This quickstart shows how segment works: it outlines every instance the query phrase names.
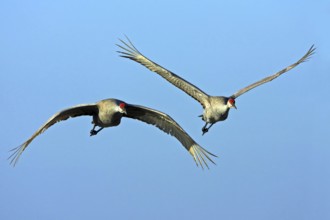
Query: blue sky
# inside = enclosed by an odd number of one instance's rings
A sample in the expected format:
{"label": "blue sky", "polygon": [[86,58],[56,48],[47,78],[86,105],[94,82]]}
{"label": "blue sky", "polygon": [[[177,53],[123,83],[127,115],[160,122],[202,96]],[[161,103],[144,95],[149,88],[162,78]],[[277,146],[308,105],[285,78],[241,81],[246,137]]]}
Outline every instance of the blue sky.
{"label": "blue sky", "polygon": [[[172,1],[8,1],[0,1],[0,100],[2,104],[0,121],[2,138],[0,149],[0,219],[188,219],[330,219],[329,129],[330,117],[329,88],[330,72],[329,36],[330,3],[326,1]],[[209,171],[197,168],[192,159],[178,141],[153,127],[134,120],[124,119],[119,127],[105,129],[95,137],[89,136],[91,118],[83,117],[72,119],[57,124],[35,139],[23,154],[17,166],[13,169],[7,162],[8,150],[19,145],[32,135],[51,115],[63,109],[77,104],[88,103],[111,97],[161,110],[169,114],[202,146],[219,156]],[[310,60],[270,83],[253,90],[236,99],[238,110],[232,110],[226,122],[215,124],[207,135],[201,136],[202,121],[197,116],[202,113],[202,107],[194,100],[142,66],[118,56],[116,44],[124,35],[128,36],[142,53],[213,95],[230,95],[245,86],[277,71],[299,59],[313,43],[318,50]]]}

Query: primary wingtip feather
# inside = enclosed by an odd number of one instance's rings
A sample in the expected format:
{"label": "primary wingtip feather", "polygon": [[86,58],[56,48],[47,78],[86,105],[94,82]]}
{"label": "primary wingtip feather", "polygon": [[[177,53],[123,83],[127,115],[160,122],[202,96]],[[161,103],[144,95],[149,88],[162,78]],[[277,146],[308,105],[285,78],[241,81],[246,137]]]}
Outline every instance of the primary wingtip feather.
{"label": "primary wingtip feather", "polygon": [[6,159],[10,160],[10,164],[15,167],[15,166],[17,163],[21,155],[25,149],[27,145],[26,141],[25,143],[22,144],[17,147],[10,150],[11,151],[8,151],[13,153]]}
{"label": "primary wingtip feather", "polygon": [[190,147],[189,152],[192,155],[195,162],[198,167],[200,165],[203,170],[205,165],[206,168],[209,169],[209,167],[207,163],[207,159],[208,160],[214,164],[216,165],[216,163],[212,160],[210,156],[212,156],[217,157],[217,156],[211,153],[205,149],[200,146],[196,144],[195,144]]}
{"label": "primary wingtip feather", "polygon": [[[123,41],[125,40],[119,39],[120,42],[126,46],[127,47],[121,46],[123,45],[116,44],[117,46],[131,54],[142,54],[139,51],[130,40],[127,36],[125,36],[127,41],[128,42]],[[119,52],[120,54],[120,51],[116,51]]]}
{"label": "primary wingtip feather", "polygon": [[311,56],[315,54],[316,48],[314,44],[313,44],[307,52],[301,59],[301,60],[299,61],[304,62],[308,61],[311,57]]}

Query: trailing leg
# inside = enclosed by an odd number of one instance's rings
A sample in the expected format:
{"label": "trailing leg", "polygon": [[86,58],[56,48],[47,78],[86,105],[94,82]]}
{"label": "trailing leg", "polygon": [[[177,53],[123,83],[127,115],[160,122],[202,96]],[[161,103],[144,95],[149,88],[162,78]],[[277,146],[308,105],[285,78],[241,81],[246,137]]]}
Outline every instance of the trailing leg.
{"label": "trailing leg", "polygon": [[94,125],[92,130],[90,132],[90,136],[94,136],[95,135],[103,129],[103,127],[102,127],[97,130],[95,130],[96,126],[97,125]]}

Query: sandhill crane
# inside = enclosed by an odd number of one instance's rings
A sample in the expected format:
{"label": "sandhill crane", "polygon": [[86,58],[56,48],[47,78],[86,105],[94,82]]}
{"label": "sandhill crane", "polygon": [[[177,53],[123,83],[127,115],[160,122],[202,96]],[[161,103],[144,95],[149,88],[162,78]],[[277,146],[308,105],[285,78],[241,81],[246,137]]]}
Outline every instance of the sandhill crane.
{"label": "sandhill crane", "polygon": [[[120,124],[122,117],[140,120],[141,121],[155,126],[164,132],[173,136],[187,149],[194,159],[198,167],[199,164],[203,168],[204,164],[208,168],[207,159],[213,163],[214,163],[210,156],[216,156],[200,146],[189,136],[179,124],[168,115],[157,110],[138,105],[128,104],[123,101],[116,99],[107,99],[91,104],[83,104],[71,107],[61,111],[55,114],[44,124],[25,142],[12,150],[13,152],[9,158],[14,166],[23,152],[34,139],[54,124],[72,117],[83,116],[92,116],[93,118],[92,123],[94,124],[93,128],[90,132],[91,136],[95,135],[104,128],[109,127],[117,126]],[[100,129],[95,130],[96,126]]]}
{"label": "sandhill crane", "polygon": [[118,51],[121,57],[128,58],[141,64],[150,70],[157,73],[164,78],[169,82],[186,93],[190,96],[196,100],[202,105],[204,110],[203,114],[199,116],[205,123],[202,129],[203,136],[215,123],[219,121],[223,121],[227,119],[230,109],[233,108],[237,109],[235,103],[236,98],[254,88],[263,84],[271,81],[279,76],[284,73],[292,69],[301,63],[305,62],[313,53],[314,53],[315,49],[312,45],[307,52],[303,57],[293,64],[270,76],[264,78],[250,85],[239,90],[231,96],[211,96],[206,93],[197,87],[169,70],[166,69],[149,59],[141,53],[139,51],[132,43],[127,37],[127,42],[119,39],[123,44],[123,45],[116,44],[124,51]]}

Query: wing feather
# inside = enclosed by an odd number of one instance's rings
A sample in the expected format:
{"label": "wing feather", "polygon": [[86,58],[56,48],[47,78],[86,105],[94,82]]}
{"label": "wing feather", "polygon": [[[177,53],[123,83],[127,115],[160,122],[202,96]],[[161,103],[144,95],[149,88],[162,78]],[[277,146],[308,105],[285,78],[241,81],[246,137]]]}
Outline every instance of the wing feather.
{"label": "wing feather", "polygon": [[143,106],[133,105],[127,104],[126,109],[128,115],[123,115],[126,117],[139,120],[157,127],[164,132],[173,136],[186,148],[193,157],[198,167],[199,164],[203,169],[204,165],[208,168],[207,160],[215,164],[211,157],[212,156],[217,157],[200,146],[185,132],[177,122],[168,115],[162,112],[149,108]]}
{"label": "wing feather", "polygon": [[278,77],[284,73],[287,72],[295,67],[301,63],[306,62],[315,52],[315,48],[313,44],[303,57],[293,64],[270,76],[264,78],[238,91],[231,96],[231,98],[236,98],[252,89],[265,83],[269,82]]}
{"label": "wing feather", "polygon": [[179,76],[157,64],[146,57],[141,53],[137,49],[127,37],[128,42],[122,41],[124,40],[119,39],[123,45],[117,45],[124,51],[116,51],[121,54],[121,57],[127,58],[137,62],[154,72],[155,72],[164,78],[169,82],[186,93],[190,96],[196,100],[205,108],[205,105],[207,105],[209,95],[208,95],[200,89],[194,85],[185,80]]}
{"label": "wing feather", "polygon": [[33,134],[27,141],[15,148],[10,151],[14,152],[11,155],[8,159],[10,159],[10,163],[14,165],[15,166],[20,156],[23,152],[34,139],[35,138],[39,135],[45,131],[50,127],[56,123],[61,121],[66,120],[69,118],[74,117],[86,115],[92,115],[96,113],[97,113],[98,109],[96,104],[81,104],[83,105],[78,105],[61,111],[55,114],[51,117]]}

